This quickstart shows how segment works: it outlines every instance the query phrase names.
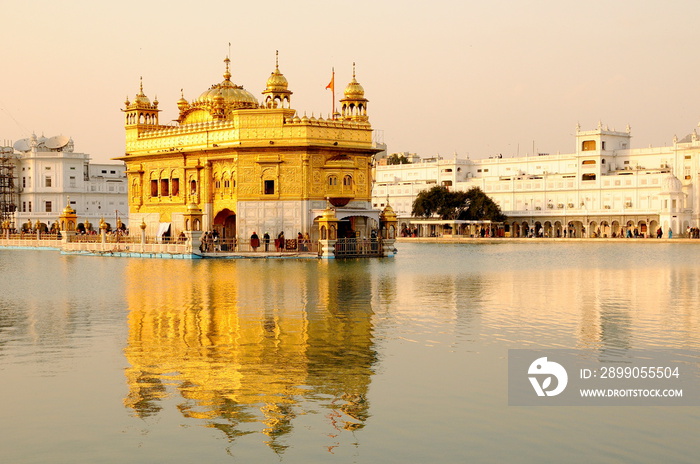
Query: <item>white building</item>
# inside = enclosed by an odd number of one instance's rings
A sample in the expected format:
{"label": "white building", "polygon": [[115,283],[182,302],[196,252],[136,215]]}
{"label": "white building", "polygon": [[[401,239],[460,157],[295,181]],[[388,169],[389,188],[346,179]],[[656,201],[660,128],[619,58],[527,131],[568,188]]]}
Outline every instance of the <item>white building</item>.
{"label": "white building", "polygon": [[37,220],[49,227],[57,220],[58,216],[68,203],[77,213],[79,222],[83,223],[87,218],[96,228],[101,218],[115,228],[117,217],[126,224],[128,217],[125,164],[91,164],[89,154],[75,153],[72,139],[62,136],[46,138],[33,135],[29,138],[17,141],[14,145],[15,153],[14,181],[18,191],[14,224],[19,228],[30,220],[34,225]]}
{"label": "white building", "polygon": [[629,127],[623,132],[608,129],[599,124],[596,130],[584,131],[577,128],[575,153],[567,154],[528,156],[511,158],[495,157],[481,160],[429,158],[414,164],[376,166],[372,206],[380,208],[389,200],[400,220],[400,226],[409,225],[413,200],[420,191],[439,185],[463,191],[478,186],[497,203],[508,218],[505,231],[508,236],[526,236],[532,234],[554,237],[565,236],[587,237],[596,236],[618,236],[627,232],[650,236],[660,227],[666,237],[670,228],[676,235],[684,235],[689,227],[700,227],[700,142],[695,131],[681,141],[674,138],[673,144],[665,147],[634,149],[630,147],[631,136]]}

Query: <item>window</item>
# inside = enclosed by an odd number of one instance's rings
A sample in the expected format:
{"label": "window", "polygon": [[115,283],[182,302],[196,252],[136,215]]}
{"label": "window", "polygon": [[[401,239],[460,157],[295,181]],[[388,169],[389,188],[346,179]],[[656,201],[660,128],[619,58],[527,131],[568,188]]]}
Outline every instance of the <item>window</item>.
{"label": "window", "polygon": [[22,204],[22,212],[27,212],[27,205],[26,201],[23,201]]}
{"label": "window", "polygon": [[26,188],[26,177],[22,177],[22,187],[25,188]]}
{"label": "window", "polygon": [[349,187],[353,186],[352,185],[352,178],[350,175],[346,175],[343,179],[343,185]]}
{"label": "window", "polygon": [[582,181],[587,181],[594,180],[596,179],[596,175],[591,173],[587,173],[582,175]]}
{"label": "window", "polygon": [[179,196],[179,178],[173,178],[172,181],[171,188],[172,186],[171,192],[172,196]]}
{"label": "window", "polygon": [[161,179],[160,182],[160,195],[163,196],[169,196],[170,194],[170,189],[169,180],[167,179]]}
{"label": "window", "polygon": [[28,203],[28,212],[32,212],[32,203],[30,200]]}
{"label": "window", "polygon": [[596,150],[596,141],[594,140],[587,140],[582,142],[582,151],[591,151]]}
{"label": "window", "polygon": [[52,212],[52,202],[50,201],[46,201],[45,204],[45,211],[48,212]]}
{"label": "window", "polygon": [[46,177],[45,180],[45,187],[52,187],[52,178],[50,177]]}
{"label": "window", "polygon": [[107,170],[102,170],[101,172],[102,174],[106,174],[107,172]]}
{"label": "window", "polygon": [[197,190],[197,184],[196,180],[192,180],[190,183],[190,190],[192,195],[196,194]]}
{"label": "window", "polygon": [[70,176],[69,181],[70,187],[76,187],[76,177],[74,176]]}
{"label": "window", "polygon": [[116,171],[112,170],[111,169],[110,174],[116,174]]}
{"label": "window", "polygon": [[584,165],[595,165],[596,163],[596,161],[594,160],[585,160],[581,163]]}
{"label": "window", "polygon": [[154,179],[152,180],[151,181],[151,197],[157,197],[158,195],[158,180]]}
{"label": "window", "polygon": [[602,150],[605,150],[606,148],[606,143],[607,142],[603,141],[601,143]]}
{"label": "window", "polygon": [[328,185],[331,186],[336,186],[337,184],[337,177],[335,176],[329,176],[328,181]]}
{"label": "window", "polygon": [[264,194],[267,195],[271,195],[275,193],[275,189],[274,187],[275,181],[273,180],[265,180],[264,183]]}

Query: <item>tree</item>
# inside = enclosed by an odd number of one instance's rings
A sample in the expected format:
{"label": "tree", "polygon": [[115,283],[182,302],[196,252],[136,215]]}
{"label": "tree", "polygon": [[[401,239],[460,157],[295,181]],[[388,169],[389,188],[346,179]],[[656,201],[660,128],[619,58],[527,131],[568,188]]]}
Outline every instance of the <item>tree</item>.
{"label": "tree", "polygon": [[409,160],[402,154],[401,155],[396,153],[395,153],[387,157],[387,165],[409,164],[411,164]]}
{"label": "tree", "polygon": [[465,193],[468,206],[463,217],[460,219],[477,220],[490,220],[493,222],[504,222],[506,217],[495,202],[478,187],[474,187]]}
{"label": "tree", "polygon": [[507,218],[502,213],[498,205],[479,188],[475,186],[466,192],[460,191],[451,192],[444,186],[435,186],[428,190],[421,191],[413,202],[412,215],[416,217],[424,217],[428,218],[436,215],[443,219],[476,220],[490,220],[494,222],[503,222]]}
{"label": "tree", "polygon": [[465,192],[451,192],[444,186],[435,186],[428,190],[421,191],[417,196],[413,203],[412,214],[415,217],[430,217],[436,215],[443,219],[457,219],[463,214],[467,207]]}

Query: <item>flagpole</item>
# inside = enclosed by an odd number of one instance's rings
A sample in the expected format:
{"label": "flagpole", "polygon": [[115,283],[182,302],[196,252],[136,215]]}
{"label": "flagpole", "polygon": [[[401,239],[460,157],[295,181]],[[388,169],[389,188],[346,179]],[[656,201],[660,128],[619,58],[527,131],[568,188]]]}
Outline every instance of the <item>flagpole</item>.
{"label": "flagpole", "polygon": [[332,69],[332,77],[330,82],[326,87],[326,89],[330,88],[332,91],[332,112],[331,119],[335,119],[335,115],[336,111],[335,106],[335,92],[334,77],[335,73],[334,70],[334,66]]}
{"label": "flagpole", "polygon": [[331,88],[332,92],[332,114],[331,118],[335,120],[335,115],[336,111],[335,106],[335,95],[334,74],[334,66],[332,69],[332,78],[331,82],[332,84]]}

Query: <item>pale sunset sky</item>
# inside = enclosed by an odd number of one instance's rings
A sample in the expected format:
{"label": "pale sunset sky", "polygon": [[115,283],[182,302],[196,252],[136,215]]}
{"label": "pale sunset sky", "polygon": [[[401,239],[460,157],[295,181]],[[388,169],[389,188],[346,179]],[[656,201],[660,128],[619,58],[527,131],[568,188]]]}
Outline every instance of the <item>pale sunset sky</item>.
{"label": "pale sunset sky", "polygon": [[86,1],[1,0],[0,142],[13,142],[33,134],[72,136],[76,151],[91,154],[94,161],[103,162],[124,153],[123,107],[125,98],[134,99],[142,75],[145,95],[160,100],[161,124],[176,119],[180,88],[188,101],[223,79],[224,60],[230,49],[232,80],[260,99],[275,62],[275,50],[279,50],[279,70],[288,78],[293,107],[301,115],[325,116],[331,112],[331,92],[325,88],[336,68],[336,101],[352,76],[352,62],[356,62],[357,79],[365,89],[371,124],[391,152],[413,152],[425,157],[437,155],[482,158],[501,153],[505,157],[535,152],[573,153],[576,124],[592,130],[600,121],[611,129],[624,130],[628,123],[632,128],[632,147],[668,145],[691,132],[700,121],[699,68],[698,58],[700,3],[696,0],[520,1],[308,0],[286,1]]}

